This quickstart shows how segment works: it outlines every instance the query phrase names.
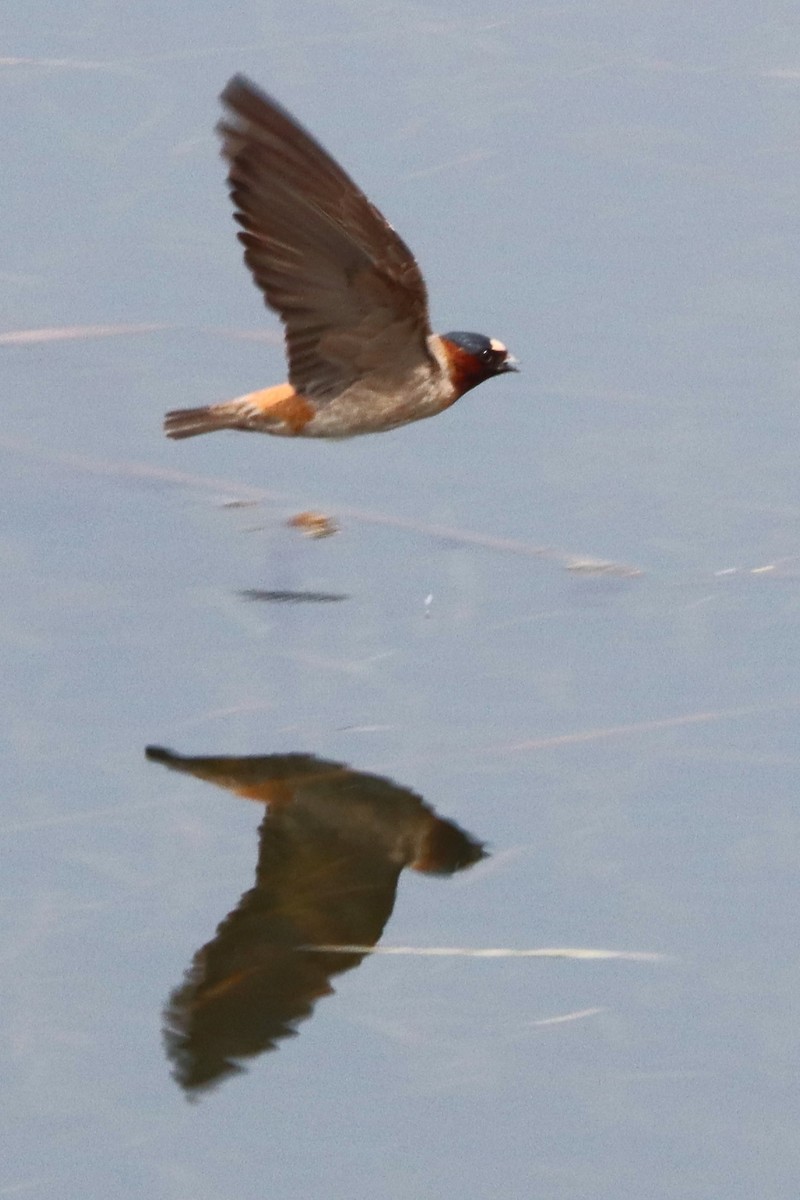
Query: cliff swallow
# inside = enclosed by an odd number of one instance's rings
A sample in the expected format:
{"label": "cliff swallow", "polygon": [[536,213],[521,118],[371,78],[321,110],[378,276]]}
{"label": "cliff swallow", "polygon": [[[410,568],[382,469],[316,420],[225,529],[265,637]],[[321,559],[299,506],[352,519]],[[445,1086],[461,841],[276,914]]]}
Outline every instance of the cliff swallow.
{"label": "cliff swallow", "polygon": [[518,368],[502,342],[469,332],[431,333],[426,288],[412,252],[346,173],[286,110],[240,75],[228,84],[221,97],[227,113],[218,128],[228,166],[228,180],[246,263],[268,306],[278,314],[284,326],[290,380],[220,404],[170,412],[165,417],[165,433],[175,439],[223,429],[241,429],[286,436],[341,438],[388,430],[439,413],[483,381]]}

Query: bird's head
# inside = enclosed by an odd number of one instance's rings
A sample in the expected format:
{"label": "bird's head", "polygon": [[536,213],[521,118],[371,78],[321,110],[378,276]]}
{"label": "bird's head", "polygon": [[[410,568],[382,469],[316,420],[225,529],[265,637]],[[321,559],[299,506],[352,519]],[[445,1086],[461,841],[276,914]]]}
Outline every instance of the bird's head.
{"label": "bird's head", "polygon": [[440,341],[446,357],[450,378],[460,396],[491,377],[519,370],[517,361],[502,342],[477,333],[458,331],[441,335]]}

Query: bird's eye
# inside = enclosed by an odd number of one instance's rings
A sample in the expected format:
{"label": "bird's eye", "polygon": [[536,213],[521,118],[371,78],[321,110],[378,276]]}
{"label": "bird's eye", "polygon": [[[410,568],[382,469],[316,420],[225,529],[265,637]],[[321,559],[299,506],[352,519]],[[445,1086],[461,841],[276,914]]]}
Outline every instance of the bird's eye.
{"label": "bird's eye", "polygon": [[481,352],[481,357],[485,362],[490,362],[494,359],[495,353],[491,348],[487,348]]}

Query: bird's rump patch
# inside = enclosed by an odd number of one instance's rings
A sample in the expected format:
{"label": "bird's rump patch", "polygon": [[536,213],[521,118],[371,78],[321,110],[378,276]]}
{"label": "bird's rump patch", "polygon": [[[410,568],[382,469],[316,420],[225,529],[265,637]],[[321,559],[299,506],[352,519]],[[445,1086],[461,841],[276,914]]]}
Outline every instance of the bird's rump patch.
{"label": "bird's rump patch", "polygon": [[316,406],[297,392],[291,384],[284,383],[251,393],[236,402],[242,415],[252,421],[286,426],[287,430],[294,434],[300,433],[313,419],[316,414]]}

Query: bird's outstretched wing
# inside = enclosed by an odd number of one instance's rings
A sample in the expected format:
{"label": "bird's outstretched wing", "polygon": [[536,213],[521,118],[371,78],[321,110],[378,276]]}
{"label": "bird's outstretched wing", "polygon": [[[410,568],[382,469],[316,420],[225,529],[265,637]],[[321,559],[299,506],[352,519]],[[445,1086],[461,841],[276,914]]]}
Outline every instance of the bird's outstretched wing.
{"label": "bird's outstretched wing", "polygon": [[285,326],[290,382],[300,393],[319,402],[329,401],[362,376],[401,381],[413,369],[431,361],[426,341],[430,331],[425,283],[412,253],[386,220],[325,150],[281,106],[241,76],[233,77],[220,98],[228,112],[218,127],[229,168],[229,183],[247,263],[268,304],[279,314]]}

